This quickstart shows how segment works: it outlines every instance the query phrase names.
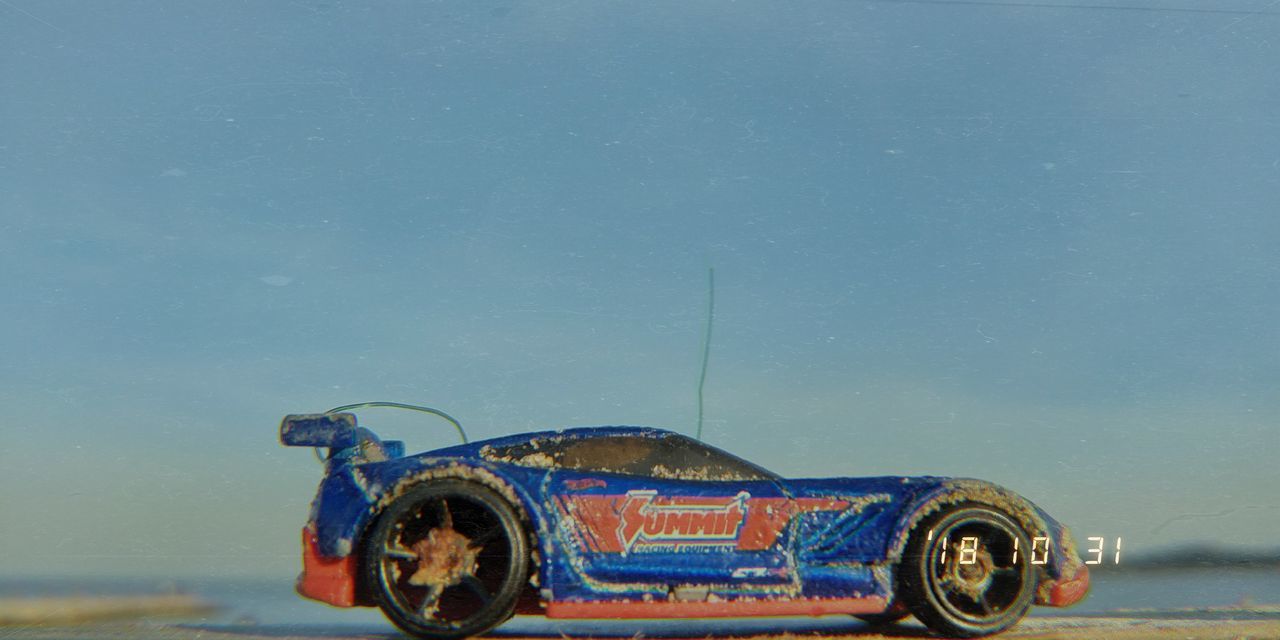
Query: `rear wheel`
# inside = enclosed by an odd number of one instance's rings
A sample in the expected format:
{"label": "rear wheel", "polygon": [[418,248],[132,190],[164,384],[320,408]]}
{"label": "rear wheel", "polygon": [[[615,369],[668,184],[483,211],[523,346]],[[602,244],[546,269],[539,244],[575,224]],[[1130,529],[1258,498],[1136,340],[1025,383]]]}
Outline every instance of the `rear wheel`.
{"label": "rear wheel", "polygon": [[934,632],[953,637],[972,637],[998,633],[1017,623],[1030,607],[1035,590],[1034,569],[1026,556],[1030,544],[1022,528],[1007,515],[993,508],[979,505],[962,505],[924,522],[913,532],[898,570],[899,593],[912,613]]}
{"label": "rear wheel", "polygon": [[402,630],[422,638],[448,640],[477,635],[509,619],[527,578],[529,551],[519,517],[505,499],[487,487],[461,480],[443,480],[425,483],[411,489],[387,507],[365,541],[365,577],[381,610]]}

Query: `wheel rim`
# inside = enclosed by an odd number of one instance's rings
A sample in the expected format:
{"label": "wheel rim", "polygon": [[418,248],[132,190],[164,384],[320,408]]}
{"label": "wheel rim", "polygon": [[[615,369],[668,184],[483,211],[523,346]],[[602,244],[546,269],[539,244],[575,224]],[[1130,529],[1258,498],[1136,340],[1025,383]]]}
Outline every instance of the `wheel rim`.
{"label": "wheel rim", "polygon": [[1027,549],[1025,538],[1013,523],[988,512],[979,511],[946,519],[934,530],[928,553],[923,556],[928,563],[925,573],[929,597],[951,616],[977,626],[998,625],[1012,617],[1020,617],[1029,604],[1031,568],[1025,556]]}
{"label": "wheel rim", "polygon": [[402,620],[427,631],[447,633],[461,631],[487,618],[492,608],[503,600],[516,567],[515,555],[507,522],[487,501],[474,496],[449,492],[426,496],[414,501],[384,526],[379,541],[379,576],[385,604],[394,610]]}

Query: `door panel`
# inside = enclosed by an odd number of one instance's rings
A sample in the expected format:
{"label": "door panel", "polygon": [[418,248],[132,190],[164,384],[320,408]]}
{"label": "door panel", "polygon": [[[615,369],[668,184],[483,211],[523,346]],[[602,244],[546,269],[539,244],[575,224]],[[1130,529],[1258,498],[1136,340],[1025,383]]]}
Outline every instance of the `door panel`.
{"label": "door panel", "polygon": [[791,511],[790,501],[772,481],[685,481],[559,470],[552,473],[550,490],[556,505],[557,530],[576,571],[587,582],[684,586],[709,585],[762,585],[789,582],[795,573],[787,546],[786,525]]}

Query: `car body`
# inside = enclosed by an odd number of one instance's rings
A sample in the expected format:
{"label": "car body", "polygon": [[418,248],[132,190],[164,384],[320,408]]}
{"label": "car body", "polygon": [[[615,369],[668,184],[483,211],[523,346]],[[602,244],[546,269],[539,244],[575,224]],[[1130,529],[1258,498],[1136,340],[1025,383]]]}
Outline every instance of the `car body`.
{"label": "car body", "polygon": [[280,436],[285,445],[327,447],[325,473],[303,532],[304,570],[297,583],[300,594],[336,606],[380,606],[402,630],[426,638],[456,638],[480,633],[519,612],[559,618],[637,618],[850,614],[883,623],[914,614],[937,632],[955,636],[987,635],[1016,623],[1031,604],[1067,606],[1085,597],[1089,578],[1067,529],[1020,495],[980,480],[927,477],[786,479],[701,442],[670,431],[638,427],[589,427],[515,435],[404,456],[400,442],[382,442],[347,413],[286,416]]}

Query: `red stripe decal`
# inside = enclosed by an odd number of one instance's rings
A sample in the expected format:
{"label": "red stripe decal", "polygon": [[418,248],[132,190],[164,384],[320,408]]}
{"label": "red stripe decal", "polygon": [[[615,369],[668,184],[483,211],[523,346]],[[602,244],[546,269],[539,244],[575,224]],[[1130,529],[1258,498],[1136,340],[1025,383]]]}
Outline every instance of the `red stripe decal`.
{"label": "red stripe decal", "polygon": [[831,614],[867,614],[884,612],[888,606],[886,600],[880,596],[859,598],[812,599],[740,599],[728,601],[696,601],[692,602],[670,601],[639,602],[635,601],[602,602],[560,601],[548,603],[545,615],[550,618],[643,618],[773,616],[817,616]]}
{"label": "red stripe decal", "polygon": [[732,496],[714,497],[692,496],[662,496],[653,490],[633,490],[624,495],[576,495],[563,498],[560,509],[581,536],[588,550],[597,553],[625,553],[657,546],[667,547],[721,545],[742,551],[766,550],[772,547],[780,534],[794,516],[805,512],[848,509],[848,501],[831,498],[800,498],[795,500],[779,497],[753,497],[744,491]]}

